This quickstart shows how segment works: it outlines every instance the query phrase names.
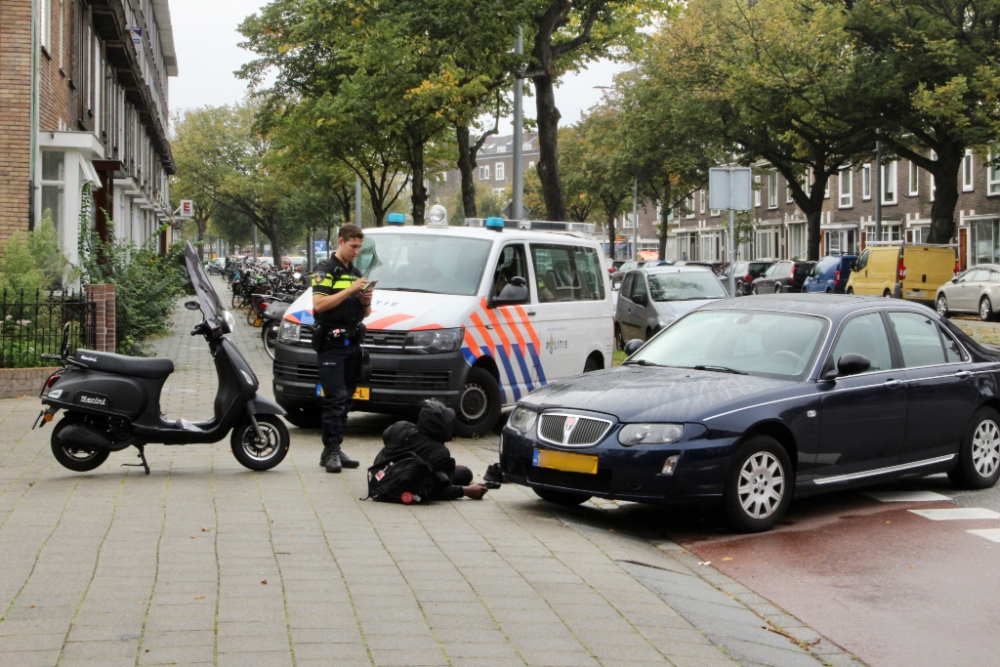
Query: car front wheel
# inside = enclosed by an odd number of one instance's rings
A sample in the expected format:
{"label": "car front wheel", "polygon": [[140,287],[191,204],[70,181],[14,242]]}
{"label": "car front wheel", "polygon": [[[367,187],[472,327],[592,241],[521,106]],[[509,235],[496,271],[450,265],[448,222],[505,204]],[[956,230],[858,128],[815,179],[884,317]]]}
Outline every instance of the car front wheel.
{"label": "car front wheel", "polygon": [[992,321],[994,318],[993,308],[990,300],[988,296],[984,296],[980,302],[979,309],[979,313],[982,321],[987,322]]}
{"label": "car front wheel", "polygon": [[748,439],[738,448],[728,473],[723,495],[723,503],[730,526],[734,531],[750,533],[766,531],[772,528],[786,513],[792,497],[794,475],[788,454],[778,441],[768,436],[758,435]]}
{"label": "car front wheel", "polygon": [[942,294],[937,297],[936,303],[936,310],[938,314],[942,317],[948,317],[949,313],[946,295]]}
{"label": "car front wheel", "polygon": [[974,414],[959,450],[959,461],[956,467],[948,473],[950,479],[957,487],[967,489],[983,489],[993,487],[1000,477],[1000,413],[989,407],[979,410]]}
{"label": "car front wheel", "polygon": [[751,288],[751,294],[753,295],[757,295],[758,293],[758,288],[756,284],[753,284]]}

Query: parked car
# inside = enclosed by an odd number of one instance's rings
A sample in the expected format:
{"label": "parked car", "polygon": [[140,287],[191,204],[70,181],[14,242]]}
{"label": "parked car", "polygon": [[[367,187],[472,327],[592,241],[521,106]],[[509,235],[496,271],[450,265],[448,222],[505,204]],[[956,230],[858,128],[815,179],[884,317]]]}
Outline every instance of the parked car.
{"label": "parked car", "polygon": [[863,251],[857,261],[847,286],[847,294],[853,294],[889,297],[917,301],[932,305],[939,287],[949,282],[959,271],[956,249],[950,246],[943,246],[919,244],[881,244],[870,246]]}
{"label": "parked car", "polygon": [[735,289],[736,296],[744,296],[750,294],[751,287],[753,280],[759,277],[765,273],[767,269],[775,263],[773,260],[760,260],[756,261],[739,261],[734,263],[724,272],[722,282],[728,291],[729,279],[731,275],[735,276]]}
{"label": "parked car", "polygon": [[620,264],[617,271],[610,276],[612,289],[616,290],[620,288],[621,284],[624,279],[626,273],[630,271],[644,266],[646,262],[642,260],[629,260]]}
{"label": "parked car", "polygon": [[805,282],[804,287],[804,292],[815,292],[844,294],[851,272],[851,268],[858,257],[853,255],[837,255],[825,257],[815,264]]}
{"label": "parked car", "polygon": [[898,301],[803,294],[794,296],[764,296],[710,303],[678,320],[647,343],[630,340],[626,347],[633,354],[621,366],[556,382],[521,399],[502,433],[501,465],[506,481],[529,486],[544,500],[575,506],[593,496],[655,504],[721,504],[734,530],[751,532],[770,529],[782,518],[793,498],[946,471],[956,487],[980,489],[994,486],[1000,476],[1000,416],[993,401],[1000,390],[1000,352],[979,345],[947,320],[919,305]]}
{"label": "parked car", "polygon": [[777,262],[771,266],[759,277],[753,280],[750,288],[751,294],[764,294],[788,292],[801,292],[806,279],[811,271],[814,262],[783,260]]}
{"label": "parked car", "polygon": [[1000,306],[1000,266],[987,264],[976,266],[955,277],[937,290],[935,303],[937,311],[943,318],[955,313],[977,313],[983,321],[993,321]]}
{"label": "parked car", "polygon": [[702,305],[728,296],[718,278],[710,271],[700,267],[684,266],[673,267],[663,266],[632,271],[625,277],[616,306],[616,318],[615,333],[619,349],[623,349],[625,341],[634,338],[647,340],[664,327],[668,326],[682,316]]}

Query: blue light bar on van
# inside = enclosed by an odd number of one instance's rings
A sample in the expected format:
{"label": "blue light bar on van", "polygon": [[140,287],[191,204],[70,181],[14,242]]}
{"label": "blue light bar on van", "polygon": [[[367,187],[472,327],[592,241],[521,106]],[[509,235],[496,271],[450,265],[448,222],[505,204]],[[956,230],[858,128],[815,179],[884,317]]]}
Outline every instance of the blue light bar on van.
{"label": "blue light bar on van", "polygon": [[491,229],[495,231],[503,231],[505,226],[503,219],[498,217],[490,217],[485,220],[485,225],[484,225],[487,229]]}
{"label": "blue light bar on van", "polygon": [[406,221],[406,217],[405,214],[399,213],[391,213],[387,215],[386,220],[387,224],[392,225],[405,225]]}

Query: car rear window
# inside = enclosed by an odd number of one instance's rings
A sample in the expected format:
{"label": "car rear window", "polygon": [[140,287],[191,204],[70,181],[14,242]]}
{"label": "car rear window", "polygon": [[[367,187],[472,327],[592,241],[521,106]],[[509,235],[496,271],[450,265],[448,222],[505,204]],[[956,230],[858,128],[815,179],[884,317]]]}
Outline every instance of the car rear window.
{"label": "car rear window", "polygon": [[754,277],[758,277],[764,274],[764,273],[771,265],[767,263],[752,263],[749,268],[748,273]]}

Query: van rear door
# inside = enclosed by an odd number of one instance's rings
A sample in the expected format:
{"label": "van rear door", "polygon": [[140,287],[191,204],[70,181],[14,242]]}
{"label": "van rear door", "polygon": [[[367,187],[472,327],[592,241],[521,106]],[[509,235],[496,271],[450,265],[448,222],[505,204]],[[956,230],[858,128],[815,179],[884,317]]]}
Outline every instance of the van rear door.
{"label": "van rear door", "polygon": [[954,248],[921,246],[904,246],[904,265],[907,271],[903,291],[904,298],[930,300],[934,299],[937,289],[951,280],[954,276],[956,254]]}

